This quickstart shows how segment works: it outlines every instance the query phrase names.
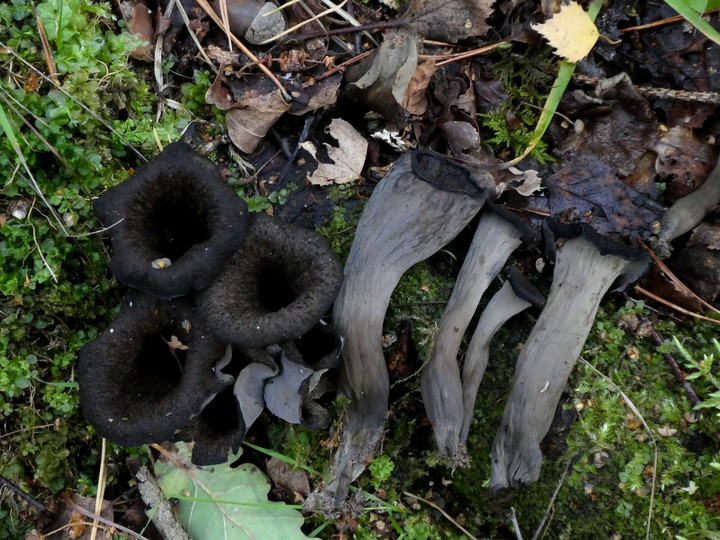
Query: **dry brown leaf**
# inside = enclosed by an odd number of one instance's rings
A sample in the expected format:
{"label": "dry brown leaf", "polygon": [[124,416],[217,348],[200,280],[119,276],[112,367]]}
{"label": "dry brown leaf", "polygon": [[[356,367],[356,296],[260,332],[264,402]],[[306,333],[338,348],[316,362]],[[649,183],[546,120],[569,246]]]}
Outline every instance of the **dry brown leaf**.
{"label": "dry brown leaf", "polygon": [[[335,118],[327,129],[328,133],[339,142],[337,148],[324,143],[329,157],[333,163],[325,163],[318,161],[318,167],[310,176],[310,183],[317,185],[341,184],[353,181],[358,178],[364,164],[368,145],[367,140],[354,129],[347,121]],[[314,143],[307,141],[299,145],[317,159],[317,149]]]}
{"label": "dry brown leaf", "polygon": [[403,108],[413,115],[421,115],[425,113],[428,104],[426,91],[430,83],[431,78],[435,70],[435,63],[434,59],[430,59],[418,64],[408,84],[403,98],[401,104]]}
{"label": "dry brown leaf", "polygon": [[128,0],[124,0],[117,3],[122,16],[126,23],[129,33],[140,39],[145,43],[129,54],[134,59],[146,62],[153,62],[152,45],[155,34],[152,21],[152,13],[145,3],[141,2],[133,2]]}

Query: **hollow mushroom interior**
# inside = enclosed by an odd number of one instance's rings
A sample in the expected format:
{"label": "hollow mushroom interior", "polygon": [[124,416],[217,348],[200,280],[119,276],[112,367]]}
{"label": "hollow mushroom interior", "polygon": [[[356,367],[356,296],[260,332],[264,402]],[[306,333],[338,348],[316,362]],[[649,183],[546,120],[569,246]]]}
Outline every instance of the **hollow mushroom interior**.
{"label": "hollow mushroom interior", "polygon": [[180,258],[192,247],[207,241],[211,237],[210,216],[205,197],[197,196],[196,187],[184,179],[178,184],[168,185],[154,193],[149,199],[139,202],[139,216],[142,222],[140,228],[146,236],[143,240],[156,258],[167,258],[174,261]]}

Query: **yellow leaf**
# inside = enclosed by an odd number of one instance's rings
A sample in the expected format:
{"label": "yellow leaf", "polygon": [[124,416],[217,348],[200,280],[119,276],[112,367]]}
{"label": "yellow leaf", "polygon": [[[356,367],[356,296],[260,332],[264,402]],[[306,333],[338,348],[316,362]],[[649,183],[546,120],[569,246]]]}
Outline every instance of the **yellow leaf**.
{"label": "yellow leaf", "polygon": [[599,36],[599,33],[593,21],[578,3],[572,1],[568,4],[562,6],[560,12],[544,24],[532,25],[533,29],[543,35],[556,50],[556,54],[565,58],[571,62],[577,62],[586,56],[594,46]]}

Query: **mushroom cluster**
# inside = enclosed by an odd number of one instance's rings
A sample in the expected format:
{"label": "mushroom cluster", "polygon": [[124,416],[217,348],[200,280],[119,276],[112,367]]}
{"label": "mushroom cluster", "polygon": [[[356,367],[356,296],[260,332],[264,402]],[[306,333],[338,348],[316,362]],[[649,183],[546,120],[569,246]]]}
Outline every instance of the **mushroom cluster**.
{"label": "mushroom cluster", "polygon": [[118,281],[131,288],[123,300],[119,315],[97,339],[81,348],[78,366],[81,408],[88,422],[104,437],[119,445],[134,446],[172,439],[194,441],[193,462],[203,465],[224,462],[237,451],[246,431],[266,407],[280,418],[312,428],[322,428],[330,422],[328,411],[317,400],[330,389],[324,373],[338,364],[341,339],[321,320],[336,297],[342,278],[341,266],[322,237],[314,231],[284,223],[265,214],[249,215],[246,203],[228,186],[213,163],[194,152],[187,143],[172,143],[152,161],[139,168],[127,181],[110,189],[94,202],[95,215],[110,231],[112,248],[111,267]]}
{"label": "mushroom cluster", "polygon": [[[481,213],[474,237],[441,320],[429,359],[423,366],[421,376],[422,398],[435,435],[439,455],[452,467],[468,464],[465,446],[473,417],[477,392],[488,362],[490,340],[501,326],[530,305],[543,309],[520,355],[513,385],[491,452],[491,487],[495,489],[537,481],[541,465],[540,443],[547,433],[565,384],[587,338],[602,298],[608,291],[621,291],[641,277],[650,259],[637,241],[660,229],[659,240],[672,240],[696,224],[710,207],[720,201],[720,162],[711,174],[702,195],[708,200],[675,203],[668,211],[626,186],[621,216],[587,212],[579,217],[598,214],[597,223],[565,218],[562,212],[541,221],[546,250],[554,265],[554,277],[546,301],[515,268],[506,266],[509,256],[523,243],[531,247],[540,241],[539,233],[511,212],[487,201],[483,182],[455,162],[433,152],[421,151],[402,156],[373,192],[360,219],[344,273],[344,281],[334,307],[333,322],[345,340],[339,387],[350,399],[344,429],[332,464],[334,477],[314,500],[336,506],[345,500],[351,482],[359,476],[381,446],[388,411],[389,383],[382,349],[382,328],[390,297],[403,272],[440,249],[462,230],[476,214]],[[507,280],[482,312],[463,359],[458,357],[461,341],[488,286],[505,268]],[[574,170],[562,169],[555,175],[564,175],[577,176]]]}

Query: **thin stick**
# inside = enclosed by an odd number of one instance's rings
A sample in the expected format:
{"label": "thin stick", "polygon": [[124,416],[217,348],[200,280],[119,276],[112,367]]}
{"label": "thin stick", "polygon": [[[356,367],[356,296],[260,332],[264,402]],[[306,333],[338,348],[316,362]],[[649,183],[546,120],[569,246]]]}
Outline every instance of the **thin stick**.
{"label": "thin stick", "polygon": [[[675,16],[645,24],[626,28],[619,30],[620,33],[626,33],[638,31],[652,28],[686,20],[682,15],[677,15]],[[703,13],[703,16],[714,13],[720,11],[720,7]]]}
{"label": "thin stick", "polygon": [[130,529],[116,523],[90,511],[77,504],[68,496],[65,500],[66,505],[71,507],[75,511],[87,517],[97,521],[116,530],[139,540],[149,540],[148,538]]}
{"label": "thin stick", "polygon": [[519,525],[514,507],[511,507],[508,518],[509,518],[513,526],[514,531],[516,535],[517,540],[523,540],[522,534]]}
{"label": "thin stick", "polygon": [[[101,445],[100,468],[98,480],[98,485],[95,503],[95,514],[99,516],[102,511],[102,507],[104,500],[104,494],[106,486],[107,473],[106,462],[106,440],[103,436]],[[94,519],[90,536],[90,540],[95,540],[99,525],[99,520]]]}
{"label": "thin stick", "polygon": [[[31,228],[33,240],[35,244],[37,250],[40,256],[44,266],[47,268],[54,282],[57,284],[58,280],[56,275],[51,266],[50,266],[45,258],[41,248],[37,240],[36,233],[34,225],[31,224]],[[34,206],[34,200],[33,203]]]}
{"label": "thin stick", "polygon": [[148,159],[108,123],[104,120],[81,101],[67,92],[67,91],[45,74],[20,56],[11,48],[4,43],[0,41],[0,48],[6,53],[11,55],[42,78],[44,80],[48,82],[56,89],[73,101],[115,135],[143,161],[147,163]]}
{"label": "thin stick", "polygon": [[502,45],[510,43],[507,41],[503,41],[484,47],[461,53],[456,53],[452,55],[452,57],[437,63],[434,65],[437,67],[453,62],[465,59],[485,53],[493,50]]}
{"label": "thin stick", "polygon": [[208,56],[197,37],[196,32],[192,29],[190,21],[186,11],[182,4],[179,0],[173,0],[173,4],[176,5],[192,40],[193,40],[200,54],[204,60],[217,75],[218,70],[212,61]]}
{"label": "thin stick", "polygon": [[[686,379],[674,358],[670,353],[663,353],[663,356],[670,366],[676,379],[682,384],[687,394],[688,400],[694,408],[702,402],[690,382]],[[658,346],[662,346],[664,342],[660,335],[656,331],[652,331],[651,337],[654,343]]]}
{"label": "thin stick", "polygon": [[405,495],[421,501],[427,504],[438,511],[456,527],[460,530],[472,540],[479,540],[462,526],[454,519],[444,510],[434,503],[417,495],[415,495],[409,492],[405,491],[404,494]]}
{"label": "thin stick", "polygon": [[42,21],[39,16],[34,2],[31,1],[31,5],[38,29],[41,42],[46,63],[48,67],[49,75],[51,79],[57,82],[57,72],[53,57],[50,49],[50,45]]}
{"label": "thin stick", "polygon": [[373,49],[364,52],[340,64],[325,72],[315,80],[317,81],[321,80],[330,76],[334,74],[345,67],[349,65],[357,62],[365,58],[375,51],[377,49]]}
{"label": "thin stick", "polygon": [[670,308],[679,312],[697,319],[709,322],[716,324],[720,324],[720,320],[710,318],[685,309],[652,293],[638,285],[635,285],[635,290],[641,294]]}
{"label": "thin stick", "polygon": [[658,449],[657,442],[650,428],[642,415],[634,404],[626,394],[608,377],[602,373],[581,357],[577,358],[581,363],[589,368],[608,383],[620,394],[627,405],[631,410],[640,420],[647,431],[654,447],[653,470],[646,530],[646,540],[650,539],[650,530],[656,483],[658,463]]}
{"label": "thin stick", "polygon": [[288,36],[291,39],[300,41],[315,38],[341,34],[346,34],[376,30],[406,26],[410,22],[403,20],[394,20],[392,21],[388,21],[357,26],[351,26],[333,29],[322,32],[317,32],[297,34],[292,34]]}
{"label": "thin stick", "polygon": [[0,488],[5,487],[12,493],[23,501],[37,509],[38,511],[51,513],[51,510],[38,501],[1,475],[0,476]]}
{"label": "thin stick", "polygon": [[537,540],[542,532],[548,520],[554,512],[553,511],[554,503],[556,499],[568,473],[573,460],[572,459],[568,459],[560,479],[550,499],[545,513],[532,538],[532,540]]}
{"label": "thin stick", "polygon": [[670,280],[672,284],[686,294],[690,296],[711,311],[720,314],[720,311],[712,305],[700,297],[686,285],[669,269],[653,250],[648,247],[643,241],[639,241],[640,245],[648,252],[653,261],[658,267]]}
{"label": "thin stick", "polygon": [[[281,83],[268,67],[263,64],[238,38],[231,33],[231,37],[233,42],[252,62],[256,63],[260,69],[279,89],[284,100],[291,101],[291,97],[287,92]],[[195,0],[198,4],[220,28],[229,33],[229,29],[206,0]]]}
{"label": "thin stick", "polygon": [[333,3],[331,7],[309,19],[302,21],[294,26],[289,28],[262,42],[262,44],[267,44],[280,38],[311,22],[315,21],[324,16],[334,12],[339,12],[343,6],[347,3],[348,0],[343,0],[340,4],[336,6]]}

